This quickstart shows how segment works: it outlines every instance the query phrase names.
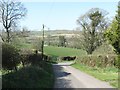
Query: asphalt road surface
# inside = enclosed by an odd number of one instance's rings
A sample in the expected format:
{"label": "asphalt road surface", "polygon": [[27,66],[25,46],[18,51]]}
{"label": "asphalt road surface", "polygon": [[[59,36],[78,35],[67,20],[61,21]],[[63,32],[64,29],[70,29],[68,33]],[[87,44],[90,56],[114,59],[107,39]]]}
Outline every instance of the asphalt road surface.
{"label": "asphalt road surface", "polygon": [[95,78],[94,77],[82,72],[81,71],[74,68],[69,65],[73,63],[67,62],[69,63],[65,63],[53,64],[54,73],[55,75],[55,83],[54,88],[114,88],[107,83],[99,80]]}

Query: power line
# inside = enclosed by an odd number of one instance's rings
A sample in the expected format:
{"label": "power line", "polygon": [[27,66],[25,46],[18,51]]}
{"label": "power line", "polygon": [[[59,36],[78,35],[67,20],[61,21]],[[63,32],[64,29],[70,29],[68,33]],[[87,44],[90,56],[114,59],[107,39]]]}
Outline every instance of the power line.
{"label": "power line", "polygon": [[[45,27],[48,28],[49,31],[50,28],[43,24],[42,27],[42,45],[41,47],[42,51],[41,49],[42,53],[42,59],[43,61],[44,51],[44,29]],[[48,17],[50,16],[50,14],[52,11],[52,7],[53,9],[54,2],[52,2],[52,4],[49,11],[51,11],[49,12],[48,13],[46,17],[48,21]],[[49,16],[48,16],[48,15],[49,15]]]}
{"label": "power line", "polygon": [[[48,20],[49,21],[51,17],[54,5],[55,1],[54,3],[54,0],[51,0],[50,2],[51,4],[49,9],[46,15],[45,16],[46,20]],[[45,24],[47,23],[45,22],[44,22]]]}

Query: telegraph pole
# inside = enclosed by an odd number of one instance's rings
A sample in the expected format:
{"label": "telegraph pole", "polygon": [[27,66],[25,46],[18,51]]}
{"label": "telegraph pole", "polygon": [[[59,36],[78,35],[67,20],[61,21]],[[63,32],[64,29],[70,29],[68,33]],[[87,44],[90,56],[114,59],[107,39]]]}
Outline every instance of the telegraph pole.
{"label": "telegraph pole", "polygon": [[43,61],[44,49],[44,27],[45,27],[43,23],[43,27],[42,30],[43,28],[42,37],[42,47],[41,45],[42,53],[42,59]]}

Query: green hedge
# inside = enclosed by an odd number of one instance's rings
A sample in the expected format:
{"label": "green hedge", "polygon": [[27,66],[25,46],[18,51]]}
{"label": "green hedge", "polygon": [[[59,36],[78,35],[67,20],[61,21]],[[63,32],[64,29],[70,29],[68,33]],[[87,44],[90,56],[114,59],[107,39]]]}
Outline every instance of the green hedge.
{"label": "green hedge", "polygon": [[86,56],[78,57],[76,61],[78,62],[76,63],[80,63],[93,67],[104,67],[102,68],[112,66],[118,67],[119,66],[118,63],[117,55],[99,55],[95,56],[93,55],[90,55]]}

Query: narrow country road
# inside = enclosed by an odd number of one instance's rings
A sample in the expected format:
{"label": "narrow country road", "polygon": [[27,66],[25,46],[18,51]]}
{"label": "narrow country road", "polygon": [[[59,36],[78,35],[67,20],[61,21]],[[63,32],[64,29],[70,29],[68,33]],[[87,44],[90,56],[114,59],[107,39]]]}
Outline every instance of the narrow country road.
{"label": "narrow country road", "polygon": [[53,66],[55,77],[55,83],[54,88],[114,88],[107,83],[99,80],[91,76],[76,69],[70,66],[70,64],[73,64],[69,62],[65,63],[53,64]]}

